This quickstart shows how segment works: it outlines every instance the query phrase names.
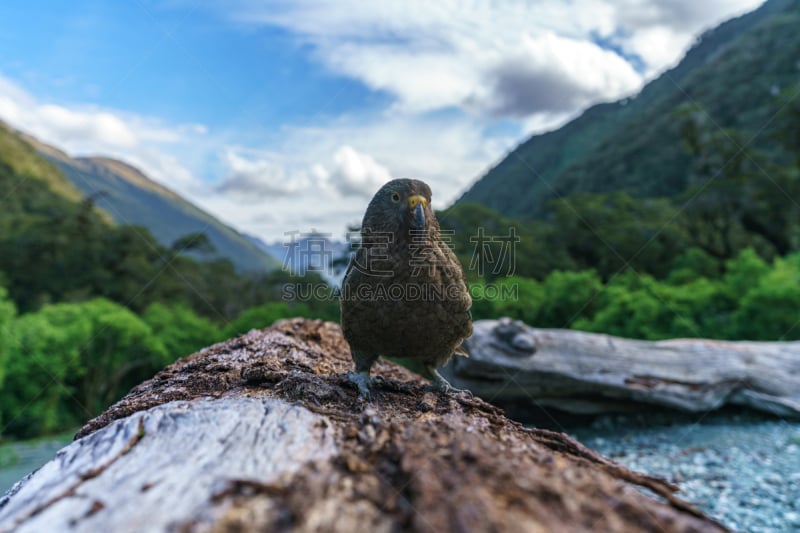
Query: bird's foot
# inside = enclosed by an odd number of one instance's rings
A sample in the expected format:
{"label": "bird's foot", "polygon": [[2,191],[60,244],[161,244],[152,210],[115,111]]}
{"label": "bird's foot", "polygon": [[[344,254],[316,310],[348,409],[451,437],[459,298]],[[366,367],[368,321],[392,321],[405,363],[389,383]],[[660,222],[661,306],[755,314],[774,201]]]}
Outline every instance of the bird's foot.
{"label": "bird's foot", "polygon": [[358,372],[356,373],[350,372],[346,375],[348,379],[357,386],[358,392],[358,401],[371,401],[370,387],[372,380],[370,379],[369,372]]}
{"label": "bird's foot", "polygon": [[444,394],[453,393],[463,393],[470,397],[473,397],[473,393],[467,389],[460,389],[453,386],[445,380],[442,382],[434,382],[433,384],[423,387],[423,391],[436,392]]}
{"label": "bird's foot", "polygon": [[474,395],[468,389],[459,389],[453,386],[434,368],[428,368],[432,376],[432,384],[424,387],[424,390],[438,392],[445,394],[450,393],[463,393],[471,397]]}

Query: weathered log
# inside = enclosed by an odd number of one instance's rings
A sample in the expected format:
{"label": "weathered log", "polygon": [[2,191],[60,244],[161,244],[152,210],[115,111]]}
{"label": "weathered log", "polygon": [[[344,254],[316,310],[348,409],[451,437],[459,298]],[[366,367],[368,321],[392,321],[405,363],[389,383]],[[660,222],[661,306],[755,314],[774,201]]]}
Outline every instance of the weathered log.
{"label": "weathered log", "polygon": [[81,429],[74,440],[49,463],[14,486],[0,502],[0,531],[283,531],[492,531],[720,531],[724,528],[675,496],[676,487],[664,480],[632,472],[600,456],[564,434],[527,428],[504,417],[497,408],[464,394],[446,395],[426,392],[417,376],[397,365],[381,362],[373,369],[384,379],[374,389],[371,403],[358,403],[350,381],[344,375],[353,365],[339,327],[332,323],[290,320],[208,348],[171,365]]}
{"label": "weathered log", "polygon": [[552,407],[571,413],[590,414],[641,409],[642,405],[657,405],[692,412],[706,412],[728,404],[741,405],[786,417],[800,417],[800,342],[738,342],[697,339],[677,339],[654,342],[626,339],[607,335],[560,329],[536,329],[508,318],[497,320],[482,320],[475,323],[473,336],[464,343],[470,358],[456,358],[444,372],[455,386],[467,388],[477,395],[503,406],[516,406],[515,413],[524,414],[524,407]]}

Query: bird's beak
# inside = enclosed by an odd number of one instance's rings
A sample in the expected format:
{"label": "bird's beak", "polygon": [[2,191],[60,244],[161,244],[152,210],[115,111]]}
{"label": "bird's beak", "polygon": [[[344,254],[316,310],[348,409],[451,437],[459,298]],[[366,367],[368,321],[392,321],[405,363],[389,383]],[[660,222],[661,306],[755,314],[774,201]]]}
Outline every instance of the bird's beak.
{"label": "bird's beak", "polygon": [[408,198],[408,203],[409,209],[412,213],[412,224],[415,229],[424,229],[426,221],[425,216],[424,207],[427,205],[427,201],[423,195],[413,195]]}

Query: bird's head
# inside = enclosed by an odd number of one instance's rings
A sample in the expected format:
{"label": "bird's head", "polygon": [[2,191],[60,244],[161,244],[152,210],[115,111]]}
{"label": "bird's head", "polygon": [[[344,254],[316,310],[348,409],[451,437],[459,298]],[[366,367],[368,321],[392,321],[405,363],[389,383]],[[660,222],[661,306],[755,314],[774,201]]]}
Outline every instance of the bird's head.
{"label": "bird's head", "polygon": [[373,197],[367,209],[362,226],[374,232],[381,231],[396,233],[411,231],[425,231],[436,221],[431,206],[431,189],[427,184],[421,181],[412,179],[395,179],[385,184]]}

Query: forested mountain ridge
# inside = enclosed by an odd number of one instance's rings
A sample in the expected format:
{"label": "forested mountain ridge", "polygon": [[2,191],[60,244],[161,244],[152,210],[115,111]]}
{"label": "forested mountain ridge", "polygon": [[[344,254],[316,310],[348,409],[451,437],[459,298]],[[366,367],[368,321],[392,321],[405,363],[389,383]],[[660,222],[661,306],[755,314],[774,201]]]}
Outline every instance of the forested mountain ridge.
{"label": "forested mountain ridge", "polygon": [[672,196],[682,193],[689,183],[692,161],[683,143],[681,112],[690,105],[702,109],[716,126],[741,130],[754,139],[754,144],[760,147],[768,145],[776,93],[796,83],[800,77],[800,31],[800,0],[769,0],[757,10],[726,22],[702,35],[678,65],[646,85],[638,95],[615,102],[593,106],[577,118],[557,130],[532,137],[517,147],[480,179],[456,203],[479,203],[515,218],[539,218],[545,215],[549,200],[577,193],[623,191],[637,197]]}
{"label": "forested mountain ridge", "polygon": [[[20,312],[34,311],[53,302],[79,302],[95,297],[104,297],[140,313],[154,302],[179,303],[215,320],[230,320],[243,310],[280,297],[275,285],[286,275],[278,269],[263,269],[246,276],[236,272],[233,261],[206,253],[208,240],[202,231],[178,236],[171,245],[163,245],[156,240],[147,227],[115,223],[109,213],[97,207],[101,197],[94,194],[84,194],[68,180],[52,160],[46,158],[22,135],[0,122],[0,242],[0,286],[7,288],[9,297]],[[205,255],[204,261],[197,261],[186,254]],[[101,164],[119,167],[123,164],[99,160]],[[131,183],[117,177],[118,184]]]}
{"label": "forested mountain ridge", "polygon": [[138,169],[124,162],[106,157],[82,157],[72,158],[60,150],[23,133],[22,137],[59,170],[82,195],[93,198],[96,205],[104,210],[119,224],[145,226],[162,245],[168,247],[187,234],[204,233],[214,250],[210,254],[193,254],[198,259],[217,258],[227,258],[241,271],[271,270],[280,266],[276,260],[261,250],[242,234],[196,206],[173,191],[153,181]]}

